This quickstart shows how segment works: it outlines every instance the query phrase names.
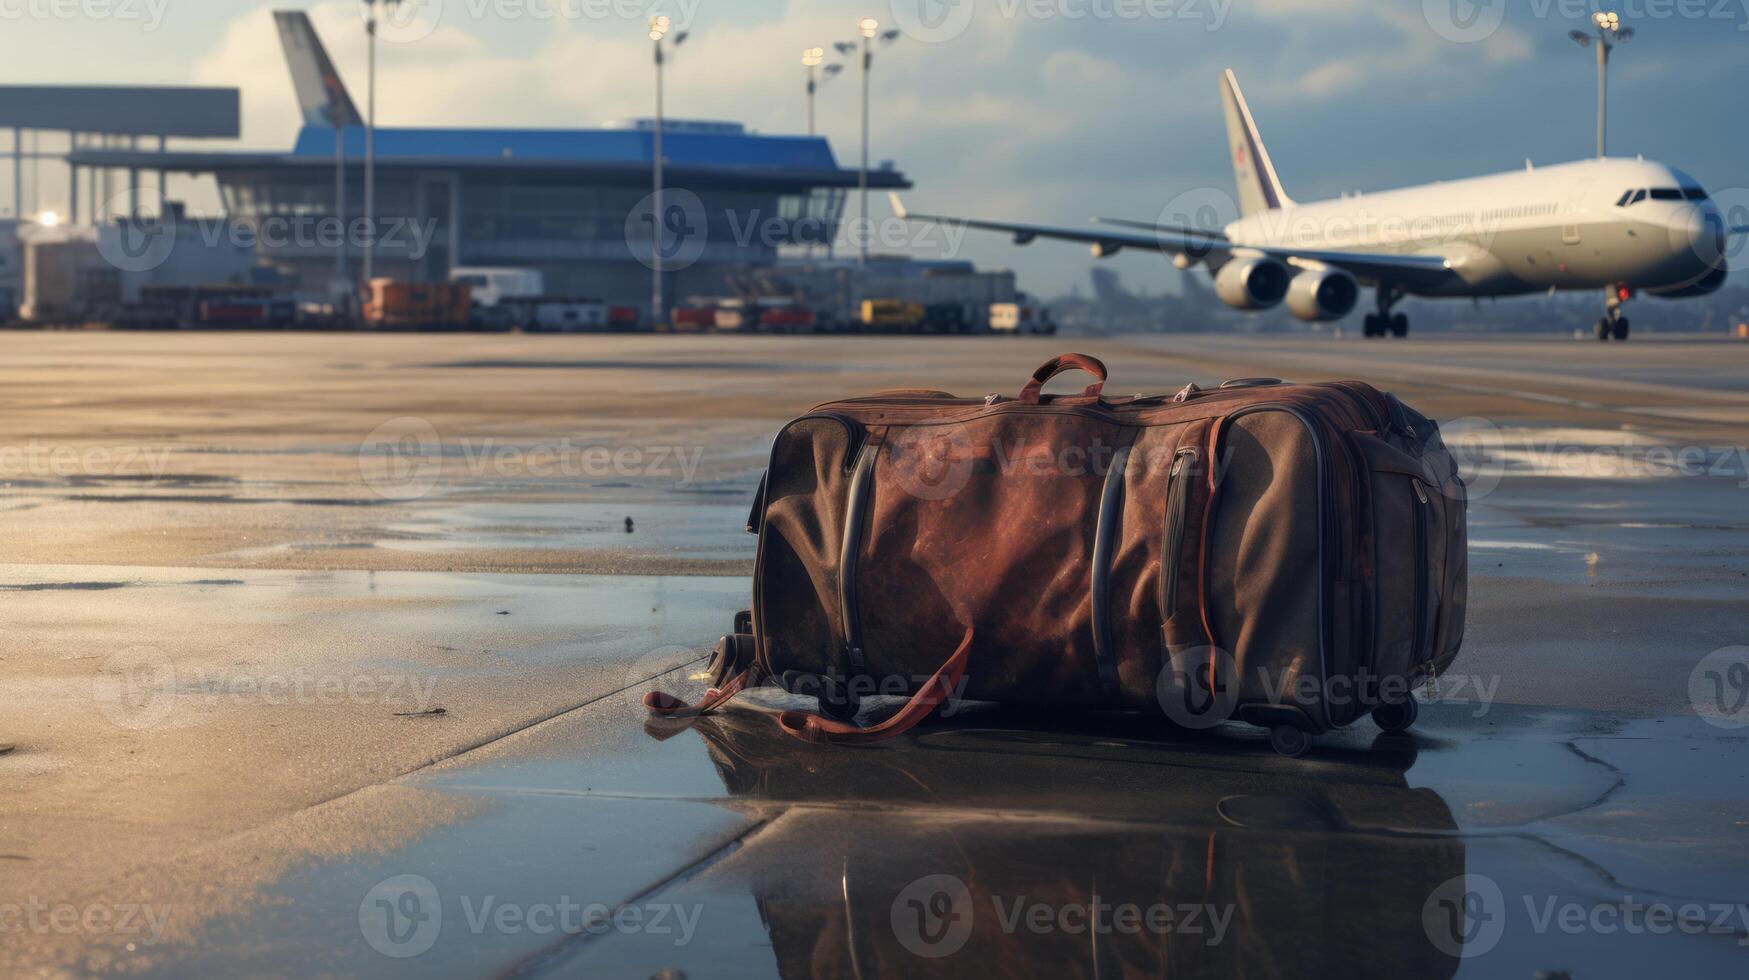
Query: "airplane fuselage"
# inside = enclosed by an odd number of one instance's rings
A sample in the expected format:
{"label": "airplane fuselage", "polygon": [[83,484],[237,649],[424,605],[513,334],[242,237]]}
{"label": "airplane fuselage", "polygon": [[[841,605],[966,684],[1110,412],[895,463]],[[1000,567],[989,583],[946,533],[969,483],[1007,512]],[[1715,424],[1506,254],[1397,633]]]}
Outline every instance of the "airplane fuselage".
{"label": "airplane fuselage", "polygon": [[1251,214],[1224,227],[1233,245],[1442,256],[1457,276],[1436,288],[1406,288],[1408,292],[1432,296],[1500,296],[1558,289],[1599,289],[1615,285],[1654,290],[1682,287],[1711,273],[1724,256],[1724,222],[1717,207],[1692,178],[1666,165],[1635,159],[1588,160],[1307,203]]}

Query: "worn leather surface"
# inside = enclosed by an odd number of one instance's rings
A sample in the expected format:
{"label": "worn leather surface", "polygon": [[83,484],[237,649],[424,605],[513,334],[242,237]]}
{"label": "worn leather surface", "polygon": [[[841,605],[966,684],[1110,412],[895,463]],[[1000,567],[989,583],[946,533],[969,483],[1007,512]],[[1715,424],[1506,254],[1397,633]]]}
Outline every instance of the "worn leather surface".
{"label": "worn leather surface", "polygon": [[[1461,643],[1465,593],[1463,488],[1433,426],[1363,383],[1343,382],[1196,391],[1178,403],[1159,396],[1105,401],[1096,392],[1022,400],[959,399],[931,390],[906,390],[824,404],[779,432],[768,477],[754,595],[761,665],[772,677],[796,670],[843,676],[854,672],[840,596],[848,500],[860,457],[873,454],[853,558],[854,617],[865,676],[884,693],[908,693],[938,669],[969,627],[976,631],[963,696],[1014,703],[1143,708],[1157,704],[1170,651],[1231,660],[1243,703],[1263,701],[1297,679],[1393,673],[1409,678],[1444,669]],[[1107,479],[1119,447],[1127,447],[1103,600],[1109,613],[1109,644],[1095,635],[1093,558]],[[1175,567],[1163,561],[1172,493],[1184,493],[1181,557]],[[1305,705],[1314,729],[1351,722],[1365,706]],[[1173,489],[1171,462],[1186,447],[1197,450],[1189,476]],[[1170,567],[1177,577],[1172,608],[1163,608],[1162,573]],[[1419,510],[1407,505],[1417,479],[1434,502]],[[1101,646],[1116,670],[1116,687],[1101,680]],[[1424,632],[1413,638],[1417,595]],[[1426,522],[1418,552],[1413,521]]]}

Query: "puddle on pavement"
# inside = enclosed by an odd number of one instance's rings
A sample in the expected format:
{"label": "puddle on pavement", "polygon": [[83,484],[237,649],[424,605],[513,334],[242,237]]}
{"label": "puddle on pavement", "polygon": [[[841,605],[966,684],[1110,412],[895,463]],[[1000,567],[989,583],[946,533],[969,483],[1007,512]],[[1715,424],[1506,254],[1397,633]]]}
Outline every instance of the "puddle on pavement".
{"label": "puddle on pavement", "polygon": [[1711,600],[1739,598],[1749,591],[1749,522],[1744,521],[1744,492],[1734,480],[1680,477],[1654,480],[1573,481],[1545,478],[1508,476],[1499,487],[1472,500],[1469,517],[1470,568],[1473,575],[1540,579],[1555,583],[1632,585],[1636,590]]}
{"label": "puddle on pavement", "polygon": [[732,502],[658,503],[632,502],[480,503],[447,503],[418,512],[407,520],[384,526],[393,535],[376,540],[375,546],[397,550],[440,551],[543,548],[556,549],[625,550],[701,559],[752,558],[757,539],[745,531],[747,503],[737,495]]}
{"label": "puddle on pavement", "polygon": [[[1748,932],[1571,934],[1537,924],[1544,908],[1719,901],[1749,868],[1749,857],[1674,843],[1633,839],[1622,827],[1676,819],[1698,799],[1742,809],[1744,785],[1721,793],[1710,769],[1741,749],[1741,738],[1674,719],[1623,726],[1583,712],[1508,710],[1491,731],[1443,705],[1423,708],[1424,735],[1376,736],[1365,724],[1326,738],[1307,760],[1279,759],[1249,730],[1163,734],[1153,720],[1095,715],[1042,730],[999,710],[916,731],[892,743],[857,749],[801,744],[778,731],[767,712],[744,707],[689,724],[646,722],[632,696],[603,700],[518,737],[401,780],[402,787],[468,801],[462,818],[391,852],[309,863],[262,891],[259,914],[215,918],[190,945],[156,951],[145,974],[267,969],[285,955],[346,975],[752,976],[953,975],[996,969],[1032,975],[1348,975],[1371,963],[1393,976],[1533,976],[1536,970],[1567,969],[1575,976],[1652,972],[1675,958],[1711,973],[1739,966]],[[1670,756],[1694,749],[1691,765],[1671,767]]]}
{"label": "puddle on pavement", "polygon": [[366,666],[436,650],[453,671],[478,660],[481,669],[502,670],[579,661],[630,661],[655,651],[704,648],[727,628],[735,611],[745,605],[748,580],[738,577],[335,571],[227,570],[99,566],[0,565],[0,592],[6,593],[15,633],[23,629],[84,628],[84,623],[128,624],[125,645],[247,647],[263,631],[284,631],[276,657],[293,648]]}

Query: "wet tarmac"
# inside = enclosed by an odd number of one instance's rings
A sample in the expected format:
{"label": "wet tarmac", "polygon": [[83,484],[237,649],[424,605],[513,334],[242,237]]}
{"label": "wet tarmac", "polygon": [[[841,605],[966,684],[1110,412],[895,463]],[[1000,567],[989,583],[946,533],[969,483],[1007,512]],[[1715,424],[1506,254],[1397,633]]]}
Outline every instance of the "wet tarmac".
{"label": "wet tarmac", "polygon": [[[0,757],[0,966],[5,975],[669,976],[1114,975],[1591,977],[1742,974],[1749,963],[1749,474],[1749,345],[1720,343],[1342,342],[1215,337],[1031,342],[458,337],[434,364],[431,338],[21,337],[0,422],[38,439],[46,456],[1,455],[0,518],[14,557],[0,566],[0,740],[17,747]],[[753,539],[740,531],[767,430],[817,399],[890,385],[924,384],[972,393],[1016,387],[1039,359],[1072,346],[1107,358],[1116,390],[1156,390],[1236,376],[1361,377],[1397,391],[1474,449],[1470,624],[1464,652],[1403,737],[1360,723],[1289,761],[1244,725],[1191,734],[1146,717],[1031,715],[977,705],[878,747],[816,747],[788,740],[766,716],[790,697],[757,691],[730,712],[691,724],[648,722],[637,702],[646,689],[696,690],[699,658],[744,600]],[[441,442],[383,469],[371,433],[405,417],[429,421]],[[700,449],[690,473],[656,472],[656,446]],[[161,469],[129,473],[115,460],[125,448]],[[81,460],[71,473],[48,464],[57,446]],[[628,452],[601,473],[592,449]]]}

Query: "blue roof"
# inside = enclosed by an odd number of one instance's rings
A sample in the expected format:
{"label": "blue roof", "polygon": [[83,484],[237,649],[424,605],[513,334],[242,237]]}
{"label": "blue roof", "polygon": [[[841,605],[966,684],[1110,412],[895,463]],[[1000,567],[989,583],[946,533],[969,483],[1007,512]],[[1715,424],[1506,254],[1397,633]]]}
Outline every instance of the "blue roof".
{"label": "blue roof", "polygon": [[[378,158],[481,159],[543,160],[594,163],[650,164],[653,134],[635,129],[572,129],[568,130],[377,128],[375,135],[375,152]],[[663,157],[673,165],[770,167],[797,170],[838,170],[838,164],[825,138],[814,136],[777,136],[690,132],[664,132]],[[300,157],[332,157],[334,150],[333,129],[325,127],[303,127],[291,154]],[[365,148],[363,127],[346,128],[346,153],[361,156]]]}

